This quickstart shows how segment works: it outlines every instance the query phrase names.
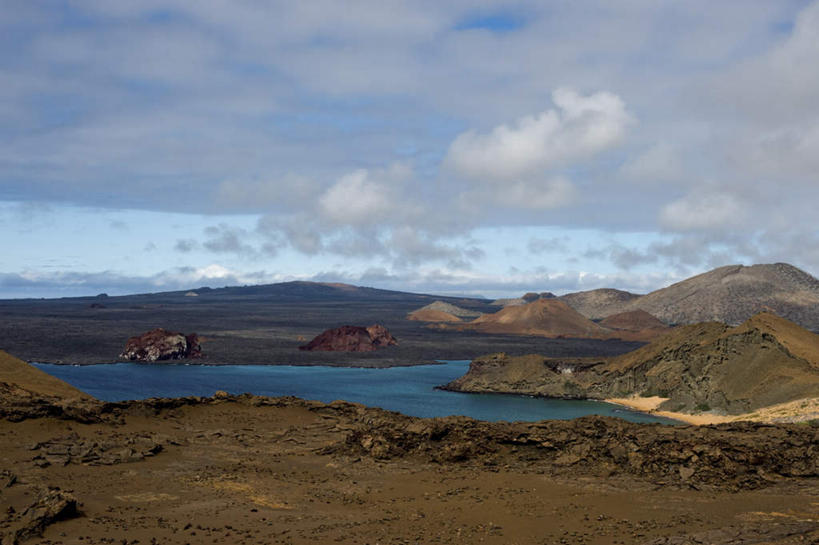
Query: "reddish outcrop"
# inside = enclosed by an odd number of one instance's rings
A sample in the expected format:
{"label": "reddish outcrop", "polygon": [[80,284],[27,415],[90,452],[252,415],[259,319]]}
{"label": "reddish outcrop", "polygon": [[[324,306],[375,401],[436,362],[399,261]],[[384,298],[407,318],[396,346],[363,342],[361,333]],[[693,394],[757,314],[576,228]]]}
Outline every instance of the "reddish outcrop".
{"label": "reddish outcrop", "polygon": [[317,351],[330,351],[361,352],[372,351],[389,346],[398,345],[397,341],[385,327],[376,324],[368,327],[354,326],[348,325],[326,331],[316,337],[306,345],[300,346],[300,350]]}
{"label": "reddish outcrop", "polygon": [[194,333],[187,335],[181,333],[169,331],[162,328],[157,328],[141,335],[129,338],[123,351],[119,357],[128,360],[152,362],[159,360],[198,358],[203,356],[199,337]]}

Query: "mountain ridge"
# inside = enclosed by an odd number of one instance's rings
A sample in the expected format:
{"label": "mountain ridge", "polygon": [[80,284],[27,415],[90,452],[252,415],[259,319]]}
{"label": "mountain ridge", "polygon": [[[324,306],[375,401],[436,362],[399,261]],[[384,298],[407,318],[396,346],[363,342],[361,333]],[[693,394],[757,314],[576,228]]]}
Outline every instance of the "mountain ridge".
{"label": "mountain ridge", "polygon": [[718,321],[731,325],[738,325],[759,312],[770,311],[811,330],[819,331],[819,280],[803,270],[786,263],[722,266],[640,296],[618,290],[605,289],[571,293],[559,298],[589,318],[601,319],[613,314],[639,310],[643,310],[670,325],[681,325],[711,321]]}

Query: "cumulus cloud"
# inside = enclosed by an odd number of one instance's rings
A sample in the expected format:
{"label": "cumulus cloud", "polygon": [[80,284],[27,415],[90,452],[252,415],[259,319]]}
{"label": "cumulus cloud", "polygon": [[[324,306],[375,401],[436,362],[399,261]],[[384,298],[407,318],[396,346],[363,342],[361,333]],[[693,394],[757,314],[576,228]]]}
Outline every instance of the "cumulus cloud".
{"label": "cumulus cloud", "polygon": [[694,193],[665,205],[660,211],[659,221],[664,228],[674,231],[713,231],[742,225],[747,217],[747,211],[742,201],[737,196],[727,193],[708,192],[704,193]]}
{"label": "cumulus cloud", "polygon": [[408,226],[403,226],[393,230],[388,243],[389,248],[395,252],[394,265],[399,268],[411,266],[416,266],[429,261],[444,261],[451,269],[471,269],[471,263],[484,257],[484,252],[476,246],[471,244],[445,244]]}
{"label": "cumulus cloud", "polygon": [[377,223],[389,216],[396,204],[392,188],[385,183],[372,179],[370,172],[365,169],[360,169],[342,177],[332,186],[319,197],[319,210],[326,219],[334,223],[344,225],[357,225]]}
{"label": "cumulus cloud", "polygon": [[450,146],[444,162],[452,171],[467,178],[505,181],[528,177],[553,167],[562,166],[571,161],[589,157],[615,145],[623,139],[627,127],[632,120],[621,97],[603,91],[585,97],[570,89],[558,89],[552,93],[552,101],[556,107],[536,115],[522,117],[512,124],[499,125],[484,135],[473,130],[459,134]]}

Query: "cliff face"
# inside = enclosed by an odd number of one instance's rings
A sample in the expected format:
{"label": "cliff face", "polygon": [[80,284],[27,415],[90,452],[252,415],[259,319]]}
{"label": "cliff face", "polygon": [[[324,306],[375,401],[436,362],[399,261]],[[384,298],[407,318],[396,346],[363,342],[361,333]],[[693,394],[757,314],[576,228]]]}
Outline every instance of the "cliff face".
{"label": "cliff face", "polygon": [[393,337],[385,327],[377,324],[368,327],[354,326],[347,325],[325,331],[316,337],[307,344],[299,347],[300,350],[319,351],[366,352],[398,344],[397,340]]}
{"label": "cliff face", "polygon": [[444,386],[445,390],[479,393],[507,393],[532,395],[568,399],[580,399],[588,397],[587,393],[572,380],[572,374],[581,369],[585,370],[606,363],[602,360],[588,359],[552,359],[537,355],[511,357],[504,353],[497,353],[472,360],[467,373]]}
{"label": "cliff face", "polygon": [[707,323],[681,327],[646,346],[624,355],[599,361],[585,360],[557,360],[534,356],[514,358],[499,354],[475,360],[466,375],[446,386],[452,390],[478,392],[494,391],[558,397],[601,399],[634,395],[668,397],[660,409],[683,412],[715,410],[729,414],[745,414],[760,408],[801,399],[819,397],[819,336],[771,314],[763,313],[734,328],[718,323]]}

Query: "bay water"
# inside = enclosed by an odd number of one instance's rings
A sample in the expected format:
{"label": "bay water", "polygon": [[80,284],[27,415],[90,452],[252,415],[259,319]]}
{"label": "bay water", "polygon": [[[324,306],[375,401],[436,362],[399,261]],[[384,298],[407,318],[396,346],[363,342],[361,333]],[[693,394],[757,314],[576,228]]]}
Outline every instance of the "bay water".
{"label": "bay water", "polygon": [[118,401],[162,397],[209,396],[220,389],[232,394],[249,393],[268,396],[292,396],[325,402],[344,400],[395,411],[411,416],[430,417],[461,415],[488,421],[535,421],[547,419],[570,419],[588,415],[614,416],[635,422],[656,422],[675,424],[679,422],[632,411],[610,403],[591,401],[556,400],[509,394],[474,394],[450,392],[434,389],[466,373],[470,361],[448,361],[441,364],[377,369],[330,367],[326,366],[238,365],[210,366],[206,365],[125,363],[79,366],[34,363],[38,368],[101,400]]}

